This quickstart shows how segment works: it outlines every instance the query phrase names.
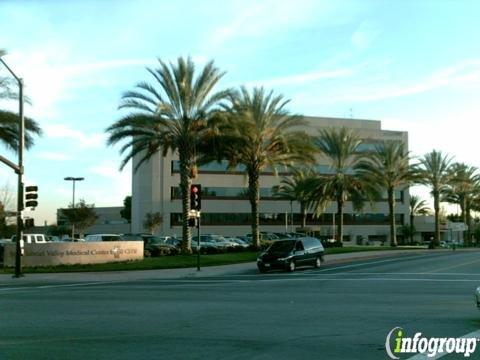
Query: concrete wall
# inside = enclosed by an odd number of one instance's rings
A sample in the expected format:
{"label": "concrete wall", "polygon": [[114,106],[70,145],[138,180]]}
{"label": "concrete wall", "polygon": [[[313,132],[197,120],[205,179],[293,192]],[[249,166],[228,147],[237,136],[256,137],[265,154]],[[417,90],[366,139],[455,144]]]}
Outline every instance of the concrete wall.
{"label": "concrete wall", "polygon": [[[84,264],[93,264],[114,262],[118,262],[143,259],[144,253],[144,248],[143,241],[114,241],[112,242],[88,242],[33,244],[25,244],[24,254],[22,257],[22,266],[30,267],[41,266]],[[4,262],[4,267],[13,267],[15,264],[15,243],[5,245]]]}

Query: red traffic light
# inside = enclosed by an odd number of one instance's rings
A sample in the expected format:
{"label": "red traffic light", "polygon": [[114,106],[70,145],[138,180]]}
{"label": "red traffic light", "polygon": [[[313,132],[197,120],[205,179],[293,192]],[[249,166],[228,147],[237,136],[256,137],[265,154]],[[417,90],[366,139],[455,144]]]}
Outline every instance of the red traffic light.
{"label": "red traffic light", "polygon": [[190,188],[190,208],[193,210],[197,210],[197,211],[201,210],[201,185],[197,184],[192,184]]}

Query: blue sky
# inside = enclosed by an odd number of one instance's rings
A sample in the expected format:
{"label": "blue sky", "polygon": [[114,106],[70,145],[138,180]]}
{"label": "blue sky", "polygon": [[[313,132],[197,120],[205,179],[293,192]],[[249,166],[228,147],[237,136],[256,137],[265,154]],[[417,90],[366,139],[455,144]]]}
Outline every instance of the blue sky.
{"label": "blue sky", "polygon": [[[313,116],[349,117],[382,120],[384,129],[409,131],[411,152],[415,155],[421,155],[435,148],[450,153],[456,160],[480,167],[475,148],[477,142],[480,116],[480,28],[478,24],[480,2],[455,0],[415,1],[300,1],[143,1],[97,0],[91,1],[31,0],[18,1],[0,0],[0,46],[9,52],[5,59],[24,80],[33,105],[26,107],[26,115],[35,118],[46,133],[26,155],[26,183],[39,185],[41,206],[25,215],[35,217],[37,224],[54,222],[56,209],[71,202],[71,184],[62,179],[67,176],[82,176],[87,179],[77,186],[76,197],[99,206],[119,206],[131,190],[130,167],[118,172],[120,158],[117,148],[106,147],[104,129],[123,114],[117,108],[121,94],[141,80],[151,81],[144,67],[155,66],[157,57],[167,61],[190,55],[200,65],[212,58],[226,73],[219,87],[263,85],[291,99],[290,111]],[[15,191],[16,178],[8,168],[0,165],[0,187],[8,182]],[[1,148],[0,154],[16,160],[15,155]],[[16,110],[16,103],[0,103],[2,107]]]}

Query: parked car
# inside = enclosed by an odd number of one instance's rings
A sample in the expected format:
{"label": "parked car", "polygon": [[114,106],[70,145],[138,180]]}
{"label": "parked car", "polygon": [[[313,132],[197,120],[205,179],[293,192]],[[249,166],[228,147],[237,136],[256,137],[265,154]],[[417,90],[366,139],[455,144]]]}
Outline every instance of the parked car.
{"label": "parked car", "polygon": [[177,247],[173,245],[166,243],[164,237],[153,236],[151,235],[144,238],[144,255],[153,257],[165,255],[175,255],[179,253],[179,251]]}
{"label": "parked car", "polygon": [[207,234],[205,235],[201,235],[201,237],[205,236],[211,239],[216,242],[217,246],[218,247],[224,249],[237,247],[239,246],[236,242],[232,241],[227,237],[221,236],[222,235],[211,234]]}
{"label": "parked car", "polygon": [[[41,234],[23,234],[22,238],[24,242],[25,243],[32,244],[42,244],[47,243],[47,239],[45,235]],[[16,242],[17,235],[13,235],[11,239],[12,242]]]}
{"label": "parked car", "polygon": [[148,233],[128,233],[126,234],[122,234],[120,237],[122,241],[143,241],[145,236],[152,236],[152,234]]}
{"label": "parked car", "polygon": [[305,234],[294,232],[288,232],[287,234],[292,238],[298,238],[305,237]]}
{"label": "parked car", "polygon": [[[273,233],[265,232],[260,232],[259,235],[261,241],[273,241],[280,240],[280,237]],[[252,234],[245,235],[251,239],[252,239]]]}
{"label": "parked car", "polygon": [[173,237],[171,237],[164,242],[167,244],[169,244],[175,246],[177,248],[181,248],[181,240],[177,238]]}
{"label": "parked car", "polygon": [[65,237],[60,240],[62,242],[84,242],[87,241],[83,238],[73,238],[73,239],[69,237]]}
{"label": "parked car", "polygon": [[[211,235],[201,235],[200,238],[200,247],[203,248],[213,248],[218,249],[222,247]],[[194,236],[191,243],[192,245],[192,249],[197,249],[198,245],[198,236]]]}
{"label": "parked car", "polygon": [[246,243],[246,244],[251,245],[252,239],[252,238],[245,235],[239,235],[241,236],[237,236],[235,237],[241,240]]}
{"label": "parked car", "polygon": [[293,239],[294,237],[289,233],[284,233],[276,232],[272,234],[276,235],[279,239]]}
{"label": "parked car", "polygon": [[239,247],[246,248],[250,246],[248,243],[241,239],[236,237],[226,237],[227,240],[236,244],[238,248]]}
{"label": "parked car", "polygon": [[0,239],[0,260],[3,260],[4,252],[4,247],[6,244],[10,244],[12,243],[11,239]]}
{"label": "parked car", "polygon": [[91,234],[93,235],[88,235],[85,237],[85,241],[90,242],[110,241],[121,241],[121,238],[119,234]]}
{"label": "parked car", "polygon": [[317,238],[309,237],[303,237],[298,239],[286,240],[281,240],[273,242],[257,259],[257,266],[259,271],[263,273],[271,269],[283,269],[292,272],[299,266],[308,265],[312,265],[317,268],[320,267],[324,256],[324,249],[322,243]]}

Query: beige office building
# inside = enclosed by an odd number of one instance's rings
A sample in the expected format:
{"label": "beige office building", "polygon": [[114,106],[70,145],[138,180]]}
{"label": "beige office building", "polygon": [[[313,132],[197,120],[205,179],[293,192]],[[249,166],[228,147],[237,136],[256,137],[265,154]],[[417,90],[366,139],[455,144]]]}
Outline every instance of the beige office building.
{"label": "beige office building", "polygon": [[[194,182],[202,185],[202,233],[213,233],[227,235],[242,235],[250,233],[250,204],[246,197],[247,187],[247,177],[241,166],[231,170],[227,169],[227,162],[200,165],[198,178]],[[163,157],[159,153],[133,174],[132,189],[132,232],[143,232],[142,224],[147,212],[161,212],[164,220],[158,232],[163,235],[181,235],[181,203],[179,185],[180,178],[178,158],[174,155]],[[354,212],[351,203],[346,204],[344,220],[344,230],[345,240],[355,244],[359,238],[372,241],[387,241],[389,232],[388,221],[388,203],[382,200],[371,207],[368,203],[362,212]],[[311,125],[308,133],[316,133],[319,129],[344,127],[357,131],[364,141],[361,147],[362,151],[372,150],[377,144],[385,140],[399,140],[404,142],[408,148],[408,132],[382,130],[380,121],[315,117],[306,117]],[[271,187],[279,184],[281,178],[265,172],[260,179],[260,223],[261,231],[271,231],[278,232],[291,231],[291,205],[289,201],[274,199],[271,195]],[[309,215],[306,224],[321,235],[331,237],[333,232],[333,214],[337,209],[333,203],[321,217],[316,219]],[[408,202],[409,200],[408,189],[397,192],[397,222],[400,226],[409,220]],[[294,228],[300,223],[299,204],[293,203]],[[320,172],[328,173],[330,171],[325,160],[319,157],[317,168]]]}

